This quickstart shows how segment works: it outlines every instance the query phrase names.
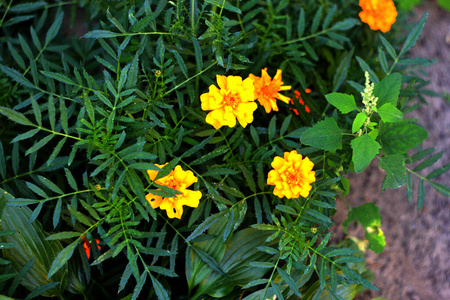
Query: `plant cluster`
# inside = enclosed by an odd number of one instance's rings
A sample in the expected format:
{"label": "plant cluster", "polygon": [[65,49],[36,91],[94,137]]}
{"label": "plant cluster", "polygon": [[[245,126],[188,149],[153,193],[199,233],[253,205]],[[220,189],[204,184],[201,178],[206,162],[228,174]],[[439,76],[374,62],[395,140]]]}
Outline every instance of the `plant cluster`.
{"label": "plant cluster", "polygon": [[[23,2],[0,0],[0,205],[1,225],[0,292],[7,298],[57,297],[67,299],[92,298],[133,299],[350,299],[366,288],[374,289],[371,271],[365,266],[364,249],[352,238],[336,244],[330,243],[337,198],[349,193],[349,180],[343,175],[363,172],[374,159],[386,173],[382,189],[407,186],[407,198],[412,201],[412,176],[418,176],[417,209],[423,206],[426,183],[445,195],[450,195],[450,188],[432,180],[449,170],[449,164],[424,176],[420,171],[433,165],[443,154],[419,147],[428,134],[418,121],[404,116],[426,102],[423,95],[430,94],[420,72],[427,59],[404,57],[420,36],[427,14],[405,34],[406,14],[402,11],[379,27],[370,12],[359,15],[364,6],[356,1],[222,0],[35,1]],[[356,220],[365,230],[369,249],[381,253],[385,244],[378,209],[373,203],[351,208],[343,229]],[[89,27],[82,36],[71,37],[66,29],[80,26],[80,22]]]}

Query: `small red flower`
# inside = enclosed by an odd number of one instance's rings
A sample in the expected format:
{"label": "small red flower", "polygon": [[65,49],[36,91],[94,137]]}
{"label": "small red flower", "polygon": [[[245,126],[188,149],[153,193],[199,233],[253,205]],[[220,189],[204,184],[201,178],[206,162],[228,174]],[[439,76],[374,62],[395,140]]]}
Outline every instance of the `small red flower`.
{"label": "small red flower", "polygon": [[[82,245],[88,259],[90,258],[91,244],[87,239],[85,235],[81,238]],[[98,249],[99,250],[101,250],[101,248],[99,244],[101,242],[97,239],[95,239]]]}
{"label": "small red flower", "polygon": [[[304,106],[306,112],[309,113],[310,113],[310,108],[305,104],[303,99],[301,97],[300,91],[296,90],[294,92],[295,97],[299,102],[300,104]],[[298,116],[299,114],[298,110],[295,108],[288,108],[291,110]],[[311,93],[311,89],[308,88],[304,91],[307,93]],[[293,106],[294,105],[294,101],[291,99],[290,98],[290,102]]]}

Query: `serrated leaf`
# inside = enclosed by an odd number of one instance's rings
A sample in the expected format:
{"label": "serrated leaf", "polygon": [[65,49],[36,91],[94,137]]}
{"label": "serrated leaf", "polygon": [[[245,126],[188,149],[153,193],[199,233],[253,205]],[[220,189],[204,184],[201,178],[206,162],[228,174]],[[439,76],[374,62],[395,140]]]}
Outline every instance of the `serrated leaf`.
{"label": "serrated leaf", "polygon": [[85,38],[92,38],[96,39],[109,38],[117,37],[123,35],[120,33],[116,33],[111,31],[103,30],[94,30],[87,33],[82,37]]}
{"label": "serrated leaf", "polygon": [[217,0],[206,0],[204,1],[214,6],[218,6],[219,8],[223,8],[227,10],[238,14],[242,14],[241,10],[236,7],[232,5],[227,1]]}
{"label": "serrated leaf", "polygon": [[202,71],[203,67],[203,58],[202,51],[200,45],[195,37],[192,37],[192,42],[194,47],[195,57],[196,62],[197,66],[198,72]]}
{"label": "serrated leaf", "polygon": [[62,10],[56,15],[56,16],[55,20],[50,27],[46,35],[45,44],[48,45],[56,36],[61,26],[63,20],[64,14]]}
{"label": "serrated leaf", "polygon": [[304,132],[301,137],[301,142],[304,144],[324,150],[328,151],[333,152],[338,149],[342,149],[342,132],[333,118],[329,117],[326,118]]}
{"label": "serrated leaf", "polygon": [[378,97],[377,106],[379,108],[388,103],[392,104],[395,108],[398,99],[401,87],[402,80],[402,76],[398,73],[391,73],[382,80],[375,85],[373,91],[374,96]]}
{"label": "serrated leaf", "polygon": [[325,95],[326,100],[331,104],[337,108],[341,113],[346,114],[355,110],[357,110],[356,102],[355,101],[353,95],[351,95],[340,93],[335,92]]}
{"label": "serrated leaf", "polygon": [[436,154],[429,157],[414,168],[413,171],[417,172],[418,171],[422,170],[430,166],[431,166],[442,157],[443,153],[444,152],[440,152]]}
{"label": "serrated leaf", "polygon": [[386,171],[386,176],[383,181],[382,188],[383,192],[387,188],[394,189],[398,188],[403,185],[406,181],[406,172],[405,161],[404,157],[400,154],[394,154],[387,156],[383,157],[379,157],[379,164],[380,168]]}
{"label": "serrated leaf", "polygon": [[387,40],[383,35],[379,34],[379,37],[384,46],[389,54],[393,60],[397,59],[397,57],[396,52],[394,48]]}
{"label": "serrated leaf", "polygon": [[340,87],[347,77],[348,70],[353,57],[354,49],[353,47],[342,59],[339,65],[333,78],[333,92],[336,92]]}
{"label": "serrated leaf", "polygon": [[39,175],[37,177],[42,184],[43,184],[49,189],[58,194],[64,194],[64,193],[58,186],[48,179],[43,176]]}
{"label": "serrated leaf", "polygon": [[313,21],[311,27],[311,34],[317,33],[315,32],[317,31],[321,18],[322,14],[323,6],[319,6],[319,8],[316,12],[314,16]]}
{"label": "serrated leaf", "polygon": [[378,113],[382,121],[387,123],[388,122],[399,122],[403,120],[403,113],[393,105],[391,103],[387,103],[377,109],[377,113]]}
{"label": "serrated leaf", "polygon": [[288,274],[282,269],[278,267],[277,268],[277,272],[283,279],[288,285],[290,287],[290,291],[295,292],[293,293],[299,297],[303,297],[302,296],[295,282],[292,277]]}
{"label": "serrated leaf", "polygon": [[434,188],[440,193],[445,196],[450,197],[450,186],[445,185],[430,181],[428,181],[433,187]]}
{"label": "serrated leaf", "polygon": [[[431,172],[426,178],[429,179],[435,178],[447,172],[450,168],[450,163],[448,163],[448,164]],[[0,154],[1,156],[1,152]]]}
{"label": "serrated leaf", "polygon": [[422,207],[424,203],[425,195],[424,179],[423,181],[422,177],[419,182],[418,192],[417,197],[417,210],[420,210]]}
{"label": "serrated leaf", "polygon": [[356,138],[351,141],[351,146],[353,151],[352,160],[354,164],[355,173],[359,173],[366,169],[367,167],[379,151],[381,147],[378,142],[376,142],[373,138],[366,134],[363,135]]}
{"label": "serrated leaf", "polygon": [[268,135],[269,141],[272,141],[274,137],[276,130],[276,115],[274,115],[271,119],[269,123],[268,130]]}
{"label": "serrated leaf", "polygon": [[80,237],[82,233],[78,232],[69,231],[65,231],[63,232],[59,232],[51,235],[46,238],[46,240],[56,240],[67,239],[71,239],[75,237]]}
{"label": "serrated leaf", "polygon": [[367,115],[363,112],[361,112],[357,114],[352,124],[352,133],[354,133],[360,129],[367,119]]}
{"label": "serrated leaf", "polygon": [[12,143],[13,143],[30,138],[37,134],[40,130],[38,127],[37,129],[33,129],[26,132],[22,134],[16,136],[11,142]]}
{"label": "serrated leaf", "polygon": [[419,21],[414,27],[411,31],[406,38],[405,42],[399,54],[399,58],[415,45],[424,27],[426,20],[428,16],[428,12],[426,12]]}
{"label": "serrated leaf", "polygon": [[357,61],[359,64],[361,68],[364,72],[368,72],[370,76],[371,81],[378,84],[379,80],[375,73],[365,61],[360,57],[356,56]]}
{"label": "serrated leaf", "polygon": [[14,122],[15,122],[22,125],[31,126],[37,126],[29,120],[21,113],[15,110],[8,108],[4,107],[0,107],[0,113],[2,114]]}
{"label": "serrated leaf", "polygon": [[404,121],[402,122],[388,123],[384,123],[383,126],[380,126],[378,138],[383,149],[387,155],[399,153],[403,154],[409,150],[422,143],[424,139],[428,136],[428,131],[418,125],[408,122]]}
{"label": "serrated leaf", "polygon": [[412,183],[411,174],[409,171],[406,178],[407,194],[407,198],[409,203],[413,202],[412,201],[413,192],[412,187]]}
{"label": "serrated leaf", "polygon": [[208,217],[186,238],[187,243],[188,242],[195,238],[204,232],[212,225],[219,220],[220,217],[226,213],[226,211],[222,211],[218,213]]}

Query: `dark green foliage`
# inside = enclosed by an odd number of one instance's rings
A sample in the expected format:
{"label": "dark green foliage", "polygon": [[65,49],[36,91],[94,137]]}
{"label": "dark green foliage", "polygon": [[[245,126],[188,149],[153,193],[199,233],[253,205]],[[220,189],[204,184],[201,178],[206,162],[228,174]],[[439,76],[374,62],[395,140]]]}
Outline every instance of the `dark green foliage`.
{"label": "dark green foliage", "polygon": [[[65,1],[18,3],[0,0],[0,205],[1,225],[0,292],[11,297],[29,299],[40,296],[58,296],[65,299],[92,298],[162,299],[203,298],[241,299],[349,298],[366,288],[376,289],[364,264],[363,253],[350,244],[329,245],[338,191],[348,192],[348,183],[341,175],[351,171],[362,172],[377,155],[380,167],[387,172],[381,189],[397,188],[406,183],[408,201],[412,201],[412,174],[419,177],[417,205],[420,210],[425,200],[426,182],[444,195],[450,195],[448,186],[431,181],[449,170],[449,164],[422,176],[418,173],[435,164],[444,153],[434,154],[435,149],[420,150],[410,157],[407,153],[425,140],[427,131],[411,120],[403,119],[403,114],[417,106],[410,103],[414,95],[423,101],[425,81],[407,68],[427,61],[402,58],[415,43],[424,26],[426,14],[409,33],[402,47],[389,36],[369,32],[356,18],[357,4],[346,1],[331,2],[278,0],[274,1],[82,1]],[[283,83],[293,88],[281,93],[295,100],[294,89],[300,92],[304,104],[278,102],[279,110],[267,115],[261,107],[255,112],[253,124],[215,129],[206,122],[199,98],[215,81],[217,75],[259,76],[264,67],[273,78],[277,69],[283,70]],[[267,185],[267,176],[274,158],[294,149],[315,163],[316,179],[308,198],[281,199],[273,195],[272,187]],[[153,208],[145,198],[148,193],[163,197],[177,197],[181,192],[151,181],[146,170],[159,171],[157,179],[167,175],[178,165],[193,172],[198,181],[188,188],[203,192],[198,208],[185,207],[181,220],[167,218],[163,210]],[[352,209],[348,222],[356,220],[365,228],[372,250],[379,252],[384,245],[378,209],[373,205]],[[369,72],[378,104],[372,115],[362,114],[361,95],[365,71]],[[69,37],[68,27],[77,28],[80,23],[87,26],[79,36]],[[83,249],[90,243],[90,259]]]}

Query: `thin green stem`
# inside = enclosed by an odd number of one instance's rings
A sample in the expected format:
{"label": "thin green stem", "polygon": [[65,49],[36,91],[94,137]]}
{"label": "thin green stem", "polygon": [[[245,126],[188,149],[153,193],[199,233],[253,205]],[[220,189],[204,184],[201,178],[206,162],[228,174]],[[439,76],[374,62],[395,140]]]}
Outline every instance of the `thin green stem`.
{"label": "thin green stem", "polygon": [[215,62],[213,63],[205,69],[201,71],[195,75],[187,79],[181,83],[175,86],[175,87],[163,94],[163,97],[170,94],[171,93],[191,80],[204,73],[211,68],[217,64],[217,61],[213,61]]}
{"label": "thin green stem", "polygon": [[1,20],[0,21],[0,28],[2,27],[3,23],[4,20],[12,4],[13,0],[11,0],[9,4],[7,6],[4,14]]}

